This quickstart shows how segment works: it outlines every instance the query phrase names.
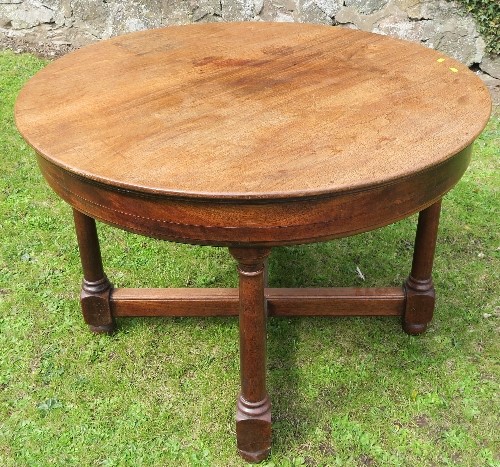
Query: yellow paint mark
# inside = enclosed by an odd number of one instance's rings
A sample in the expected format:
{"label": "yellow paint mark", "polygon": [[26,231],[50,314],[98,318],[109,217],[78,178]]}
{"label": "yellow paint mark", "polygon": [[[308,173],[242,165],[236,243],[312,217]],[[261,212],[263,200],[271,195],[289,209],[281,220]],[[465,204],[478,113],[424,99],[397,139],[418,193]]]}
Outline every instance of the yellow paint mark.
{"label": "yellow paint mark", "polygon": [[437,59],[437,62],[441,63],[445,61],[445,58],[441,58]]}
{"label": "yellow paint mark", "polygon": [[459,70],[453,67],[450,67],[450,69],[452,72],[457,73],[458,71]]}

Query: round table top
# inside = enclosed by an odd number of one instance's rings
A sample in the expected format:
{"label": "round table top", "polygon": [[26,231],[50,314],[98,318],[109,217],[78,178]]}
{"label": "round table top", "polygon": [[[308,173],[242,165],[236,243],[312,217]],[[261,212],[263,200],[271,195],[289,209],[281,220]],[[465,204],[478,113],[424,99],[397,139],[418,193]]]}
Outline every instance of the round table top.
{"label": "round table top", "polygon": [[42,157],[65,170],[102,183],[152,194],[215,199],[269,199],[332,194],[388,183],[442,163],[469,145],[483,129],[490,115],[490,96],[479,78],[462,64],[432,49],[380,35],[320,25],[248,22],[193,25],[138,32],[88,46],[51,63],[27,83],[16,102],[16,123],[22,135]]}

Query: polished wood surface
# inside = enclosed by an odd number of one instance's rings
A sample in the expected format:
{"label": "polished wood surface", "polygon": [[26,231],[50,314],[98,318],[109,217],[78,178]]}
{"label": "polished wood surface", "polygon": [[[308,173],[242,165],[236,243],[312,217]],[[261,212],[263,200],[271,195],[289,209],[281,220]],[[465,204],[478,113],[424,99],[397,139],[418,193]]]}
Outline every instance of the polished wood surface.
{"label": "polished wood surface", "polygon": [[[485,126],[491,109],[488,92],[477,76],[460,63],[422,46],[359,31],[317,25],[246,23],[192,25],[135,33],[92,45],[55,61],[30,80],[17,99],[15,114],[19,131],[36,152],[39,166],[50,186],[72,206],[84,275],[81,298],[83,317],[93,332],[114,332],[116,318],[135,316],[239,316],[241,385],[236,414],[237,447],[242,456],[253,463],[265,459],[271,447],[271,406],[266,387],[266,326],[267,316],[401,316],[404,331],[414,335],[424,332],[434,313],[435,293],[431,277],[442,196],[458,182],[470,162],[473,141]],[[379,288],[277,289],[267,287],[267,259],[272,246],[313,242],[351,235],[383,226],[420,211],[411,272],[403,287]],[[94,219],[146,236],[188,243],[228,246],[238,265],[239,289],[114,289],[104,273]]]}
{"label": "polished wood surface", "polygon": [[490,112],[489,94],[479,78],[451,57],[440,63],[443,54],[419,45],[359,31],[315,25],[251,22],[226,24],[217,23],[166,28],[122,36],[81,49],[50,64],[26,85],[17,101],[16,120],[22,134],[42,156],[69,171],[103,183],[143,192],[214,198],[276,198],[324,194],[361,189],[399,179],[449,159],[470,144],[484,127]]}
{"label": "polished wood surface", "polygon": [[406,217],[434,203],[456,184],[468,166],[471,154],[471,145],[446,162],[392,183],[357,192],[340,193],[329,197],[284,199],[280,200],[196,200],[149,195],[96,183],[63,170],[39,156],[39,164],[49,184],[59,195],[74,207],[94,218],[136,233],[162,239],[195,244],[230,246],[242,246],[250,244],[270,246],[313,242],[351,235],[383,226]]}
{"label": "polished wood surface", "polygon": [[303,243],[349,235],[387,225],[433,204],[460,179],[470,160],[470,145],[487,122],[490,110],[489,94],[479,78],[458,62],[425,47],[369,33],[317,25],[242,23],[193,25],[141,32],[92,45],[58,60],[37,74],[21,92],[16,104],[16,122],[23,136],[37,151],[41,170],[54,190],[82,213],[125,229],[158,238],[191,243],[237,246],[252,244],[264,246]]}
{"label": "polished wood surface", "polygon": [[[404,290],[400,287],[355,288],[351,287],[342,287],[338,288],[265,288],[264,294],[266,299],[268,315],[277,317],[314,316],[332,317],[339,316],[401,316],[405,308],[406,299]],[[178,317],[185,316],[197,317],[220,316],[239,316],[239,289],[223,288],[208,288],[202,289],[182,288],[149,289],[137,288],[114,288],[109,298],[111,311],[114,317],[139,317],[162,316]]]}

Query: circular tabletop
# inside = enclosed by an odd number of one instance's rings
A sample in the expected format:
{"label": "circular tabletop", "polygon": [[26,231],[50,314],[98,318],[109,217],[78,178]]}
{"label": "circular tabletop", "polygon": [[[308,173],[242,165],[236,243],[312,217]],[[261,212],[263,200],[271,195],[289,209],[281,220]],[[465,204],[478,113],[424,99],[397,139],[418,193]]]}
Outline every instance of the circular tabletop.
{"label": "circular tabletop", "polygon": [[[220,204],[277,204],[284,201],[331,199],[412,180],[419,174],[433,174],[465,151],[486,125],[490,112],[490,97],[481,80],[462,64],[438,52],[419,45],[369,33],[320,25],[248,22],[192,25],[145,31],[121,36],[80,49],[50,64],[29,81],[20,94],[16,104],[16,123],[21,133],[38,154],[43,172],[53,187],[58,183],[60,194],[74,204],[61,190],[60,178],[69,175],[80,181],[119,193],[127,192],[149,199]],[[468,162],[465,155],[447,185],[405,210],[405,215],[438,198],[459,179]],[[198,219],[205,226],[213,225]]]}

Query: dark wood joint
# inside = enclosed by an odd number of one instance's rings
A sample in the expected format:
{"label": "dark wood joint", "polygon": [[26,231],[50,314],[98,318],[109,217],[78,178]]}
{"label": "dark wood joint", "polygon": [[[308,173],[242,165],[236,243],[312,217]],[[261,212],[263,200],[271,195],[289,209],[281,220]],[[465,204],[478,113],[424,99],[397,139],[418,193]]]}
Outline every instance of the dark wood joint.
{"label": "dark wood joint", "polygon": [[80,299],[84,321],[88,324],[91,331],[95,333],[104,333],[111,334],[116,328],[115,321],[111,311],[110,302],[110,297],[112,286],[106,276],[98,281],[92,282],[85,280],[83,281]]}
{"label": "dark wood joint", "polygon": [[271,252],[271,248],[255,248],[249,247],[233,248],[228,248],[232,256],[238,261],[238,272],[245,274],[245,273],[256,274],[263,273],[266,268],[267,259]]}
{"label": "dark wood joint", "polygon": [[253,403],[248,401],[240,394],[238,398],[236,420],[237,446],[239,454],[246,460],[250,462],[259,462],[265,459],[269,454],[271,447],[272,432],[271,425],[271,405],[267,395],[263,400]]}
{"label": "dark wood joint", "polygon": [[422,280],[417,280],[410,276],[404,285],[406,300],[405,311],[403,317],[403,330],[409,334],[414,335],[423,333],[427,328],[428,323],[432,320],[435,306],[435,290],[433,284],[432,279]]}

